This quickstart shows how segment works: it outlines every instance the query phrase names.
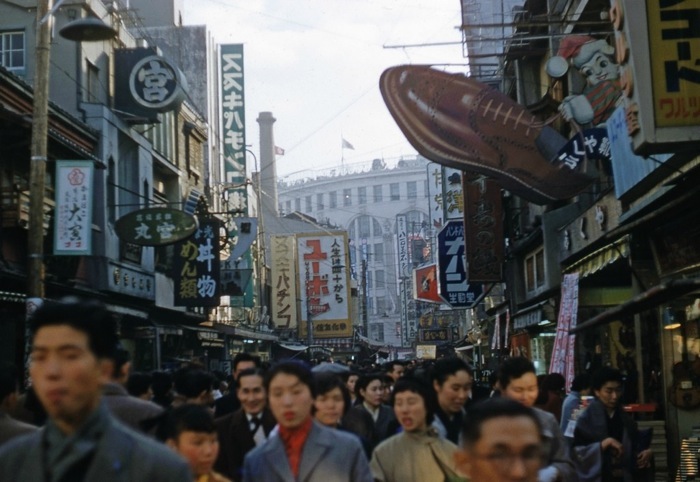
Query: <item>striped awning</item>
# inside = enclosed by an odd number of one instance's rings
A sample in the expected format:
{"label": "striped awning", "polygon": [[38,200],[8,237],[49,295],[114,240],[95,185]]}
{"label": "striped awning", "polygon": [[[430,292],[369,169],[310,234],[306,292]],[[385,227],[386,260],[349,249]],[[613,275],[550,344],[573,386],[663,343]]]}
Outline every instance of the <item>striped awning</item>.
{"label": "striped awning", "polygon": [[630,252],[629,241],[629,234],[603,247],[564,268],[564,274],[579,272],[579,277],[582,278],[593,274],[622,258],[628,257]]}

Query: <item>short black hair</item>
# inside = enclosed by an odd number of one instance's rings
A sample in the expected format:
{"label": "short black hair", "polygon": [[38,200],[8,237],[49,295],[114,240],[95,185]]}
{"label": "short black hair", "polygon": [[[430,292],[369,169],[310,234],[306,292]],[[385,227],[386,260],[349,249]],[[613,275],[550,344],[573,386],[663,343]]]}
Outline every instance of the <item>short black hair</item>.
{"label": "short black hair", "polygon": [[511,381],[511,380],[519,378],[528,373],[537,374],[533,362],[524,357],[513,357],[502,362],[498,372],[498,381],[501,390],[505,390]]}
{"label": "short black hair", "polygon": [[350,409],[351,402],[350,393],[345,383],[338,374],[325,372],[326,373],[318,373],[314,374],[315,390],[315,397],[317,397],[328,393],[336,388],[340,389],[344,402],[344,415]]}
{"label": "short black hair", "polygon": [[260,368],[255,367],[251,367],[241,371],[238,376],[238,380],[245,377],[250,376],[257,376],[264,380],[265,376],[265,371]]}
{"label": "short black hair", "polygon": [[204,370],[196,368],[186,367],[178,370],[174,376],[174,388],[177,393],[187,398],[195,398],[203,392],[212,390],[214,385],[214,376]]}
{"label": "short black hair", "polygon": [[394,386],[391,397],[391,402],[392,406],[395,405],[395,398],[397,394],[408,391],[419,395],[423,399],[426,412],[426,422],[428,426],[433,422],[435,411],[437,405],[436,394],[434,390],[419,379],[405,376],[398,379]]}
{"label": "short black hair", "polygon": [[465,361],[460,358],[452,356],[452,357],[441,358],[435,362],[432,368],[431,381],[437,381],[440,386],[442,386],[449,376],[453,375],[460,371],[465,371],[473,378],[474,375],[473,370]]}
{"label": "short black hair", "polygon": [[11,394],[18,391],[19,383],[19,372],[14,364],[7,362],[2,362],[0,365],[0,403]]}
{"label": "short black hair", "polygon": [[132,372],[129,376],[126,387],[129,394],[137,397],[147,393],[152,386],[153,381],[153,377],[150,373],[140,372]]}
{"label": "short black hair", "polygon": [[239,363],[244,361],[253,362],[258,369],[261,364],[261,359],[258,357],[245,352],[240,352],[235,355],[232,361],[232,369],[234,373]]}
{"label": "short black hair", "polygon": [[129,352],[118,344],[114,352],[114,356],[112,357],[113,363],[112,377],[117,378],[121,375],[121,371],[124,366],[131,361],[131,356]]}
{"label": "short black hair", "polygon": [[589,373],[583,373],[576,375],[572,382],[571,387],[571,391],[579,391],[587,389],[591,387],[591,377]]}
{"label": "short black hair", "polygon": [[361,394],[359,390],[366,390],[368,385],[375,380],[379,380],[383,385],[385,382],[384,378],[385,374],[381,372],[364,373],[359,377],[355,385],[355,394],[358,400],[363,401],[364,399]]}
{"label": "short black hair", "polygon": [[542,439],[542,426],[534,410],[516,401],[503,397],[495,397],[479,401],[470,407],[468,416],[464,417],[464,421],[462,429],[462,442],[466,448],[473,445],[481,438],[482,432],[482,427],[485,422],[494,418],[505,417],[513,418],[518,417],[526,417],[533,421]]}
{"label": "short black hair", "polygon": [[591,388],[594,390],[600,390],[602,386],[609,382],[617,382],[623,385],[624,383],[624,377],[620,370],[607,366],[602,367],[593,375],[592,379]]}
{"label": "short black hair", "polygon": [[170,410],[165,413],[158,426],[156,432],[156,437],[160,440],[164,442],[171,439],[177,440],[181,433],[188,431],[206,433],[216,433],[216,428],[213,416],[211,412],[207,407],[197,404],[185,404]]}
{"label": "short black hair", "polygon": [[283,361],[272,366],[264,378],[264,386],[267,393],[269,394],[269,389],[271,381],[279,374],[285,374],[294,376],[298,378],[300,382],[308,387],[311,393],[311,396],[315,398],[315,386],[312,372],[306,365],[298,361]]}
{"label": "short black hair", "polygon": [[91,352],[98,358],[113,359],[118,343],[117,327],[115,319],[107,309],[104,304],[95,300],[83,300],[78,298],[70,297],[58,301],[48,300],[44,301],[30,317],[30,330],[34,337],[41,328],[49,326],[66,325],[78,331],[85,333],[88,339],[88,346]]}

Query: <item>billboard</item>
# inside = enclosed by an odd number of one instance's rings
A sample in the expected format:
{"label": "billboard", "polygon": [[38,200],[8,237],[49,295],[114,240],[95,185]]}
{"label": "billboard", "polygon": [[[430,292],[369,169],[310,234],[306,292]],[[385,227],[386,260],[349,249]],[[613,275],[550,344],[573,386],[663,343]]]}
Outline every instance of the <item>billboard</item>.
{"label": "billboard", "polygon": [[438,269],[439,293],[445,302],[454,308],[472,308],[483,292],[482,285],[468,283],[465,261],[464,225],[462,221],[449,221],[438,234]]}
{"label": "billboard", "polygon": [[174,305],[191,307],[216,306],[220,305],[220,272],[219,235],[220,221],[214,218],[209,218],[201,220],[198,228],[191,237],[176,244],[175,252],[173,277],[175,284]]}
{"label": "billboard", "polygon": [[465,172],[463,176],[464,194],[464,231],[466,244],[467,278],[473,282],[499,282],[502,278],[502,267],[504,255],[503,214],[500,184],[479,174]]}
{"label": "billboard", "polygon": [[301,305],[299,331],[302,338],[306,337],[309,319],[313,326],[313,338],[349,337],[354,333],[350,314],[350,304],[349,261],[347,249],[347,234],[343,232],[297,234],[298,271]]}
{"label": "billboard", "polygon": [[54,239],[54,255],[91,255],[93,196],[93,185],[94,165],[92,161],[74,161],[62,160],[56,162],[56,197]]}
{"label": "billboard", "polygon": [[271,255],[271,279],[272,293],[271,320],[276,328],[293,329],[298,327],[297,308],[297,275],[296,254],[296,238],[292,235],[289,236],[272,236],[270,249]]}

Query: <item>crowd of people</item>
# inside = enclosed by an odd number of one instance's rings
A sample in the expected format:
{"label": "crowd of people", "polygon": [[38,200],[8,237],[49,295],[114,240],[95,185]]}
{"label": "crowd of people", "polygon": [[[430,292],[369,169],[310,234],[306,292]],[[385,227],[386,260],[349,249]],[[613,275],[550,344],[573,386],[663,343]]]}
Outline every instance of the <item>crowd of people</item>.
{"label": "crowd of people", "polygon": [[194,364],[173,372],[131,373],[128,353],[119,346],[115,322],[103,306],[95,302],[72,301],[46,302],[32,315],[31,390],[19,396],[17,370],[8,365],[0,368],[0,480],[61,482],[78,481],[175,481],[220,482],[229,481],[312,482],[573,481],[627,482],[648,477],[652,460],[648,437],[619,406],[624,380],[619,371],[607,366],[593,375],[579,374],[565,399],[561,375],[538,378],[534,365],[524,357],[507,358],[500,366],[492,388],[476,386],[472,367],[456,356],[423,363],[390,361],[382,366],[368,364],[361,367],[329,362],[313,365],[291,360],[268,364],[245,352],[235,356],[229,381]]}

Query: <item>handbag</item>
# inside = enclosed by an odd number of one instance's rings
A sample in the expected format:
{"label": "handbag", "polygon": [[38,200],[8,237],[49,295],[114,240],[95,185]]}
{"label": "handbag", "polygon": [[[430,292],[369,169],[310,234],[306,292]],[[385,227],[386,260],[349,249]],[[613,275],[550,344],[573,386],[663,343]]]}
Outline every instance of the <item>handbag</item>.
{"label": "handbag", "polygon": [[444,475],[445,475],[444,482],[468,482],[468,479],[457,474],[453,469],[448,466],[438,457],[433,448],[432,444],[430,444],[430,449],[433,456]]}

